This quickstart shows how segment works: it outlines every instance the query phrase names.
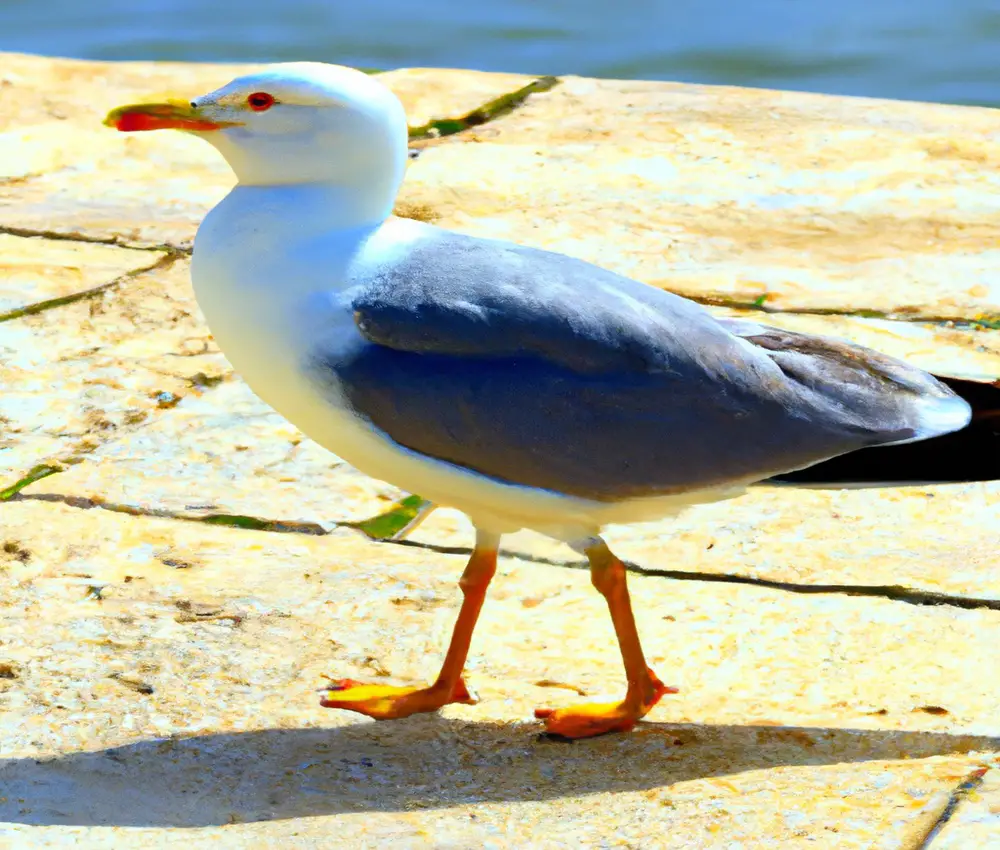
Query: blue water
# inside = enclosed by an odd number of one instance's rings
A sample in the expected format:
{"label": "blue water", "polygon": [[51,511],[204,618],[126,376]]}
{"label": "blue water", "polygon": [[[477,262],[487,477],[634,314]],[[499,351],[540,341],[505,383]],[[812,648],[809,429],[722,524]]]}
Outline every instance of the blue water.
{"label": "blue water", "polygon": [[1000,105],[1000,0],[629,0],[325,0],[47,0],[0,0],[0,49],[97,59],[165,59],[219,61],[327,60],[365,67],[441,66],[510,71],[722,83],[949,102]]}

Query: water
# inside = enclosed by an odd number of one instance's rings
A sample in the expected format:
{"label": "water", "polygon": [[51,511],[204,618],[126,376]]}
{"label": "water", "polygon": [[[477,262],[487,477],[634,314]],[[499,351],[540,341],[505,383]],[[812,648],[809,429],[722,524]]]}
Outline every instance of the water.
{"label": "water", "polygon": [[442,66],[525,72],[722,83],[947,102],[1000,105],[1000,0],[421,0],[242,0],[0,0],[0,49],[96,59],[157,59],[223,61],[327,60],[364,67]]}

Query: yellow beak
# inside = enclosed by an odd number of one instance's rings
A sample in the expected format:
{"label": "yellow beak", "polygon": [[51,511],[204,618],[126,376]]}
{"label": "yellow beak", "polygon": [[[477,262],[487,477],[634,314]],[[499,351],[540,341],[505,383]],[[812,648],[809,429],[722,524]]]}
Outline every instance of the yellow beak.
{"label": "yellow beak", "polygon": [[235,126],[237,122],[220,122],[203,117],[197,108],[183,100],[171,100],[166,102],[125,105],[114,109],[109,112],[103,123],[122,132],[131,132],[164,129],[175,129],[193,132],[205,132],[218,130],[228,126]]}

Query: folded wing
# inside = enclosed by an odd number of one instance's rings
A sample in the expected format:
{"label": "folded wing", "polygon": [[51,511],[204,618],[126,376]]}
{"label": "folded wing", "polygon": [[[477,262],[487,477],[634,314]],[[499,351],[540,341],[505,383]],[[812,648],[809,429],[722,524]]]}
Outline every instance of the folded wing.
{"label": "folded wing", "polygon": [[400,445],[496,479],[602,501],[667,494],[759,480],[867,446],[918,439],[961,427],[968,421],[968,405],[932,377],[890,358],[840,341],[790,333],[752,323],[716,319],[692,302],[559,254],[427,228],[401,240],[406,247],[388,253],[391,259],[359,262],[353,310],[360,337],[357,345],[314,351],[314,374],[336,385],[355,411]]}

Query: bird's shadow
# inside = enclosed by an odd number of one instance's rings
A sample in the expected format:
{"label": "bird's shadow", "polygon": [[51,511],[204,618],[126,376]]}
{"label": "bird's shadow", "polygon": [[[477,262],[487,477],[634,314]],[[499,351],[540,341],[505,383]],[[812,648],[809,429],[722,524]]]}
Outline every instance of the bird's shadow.
{"label": "bird's shadow", "polygon": [[361,722],[336,728],[288,728],[141,741],[110,749],[72,753],[44,759],[24,758],[0,760],[0,821],[40,825],[198,827],[357,812],[439,808],[478,802],[538,801],[612,791],[633,791],[668,786],[682,781],[780,766],[825,765],[883,759],[917,758],[998,748],[1000,739],[970,735],[805,727],[643,724],[630,734],[568,743],[546,740],[524,726],[462,721],[429,716],[388,724]]}

